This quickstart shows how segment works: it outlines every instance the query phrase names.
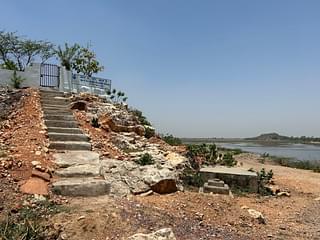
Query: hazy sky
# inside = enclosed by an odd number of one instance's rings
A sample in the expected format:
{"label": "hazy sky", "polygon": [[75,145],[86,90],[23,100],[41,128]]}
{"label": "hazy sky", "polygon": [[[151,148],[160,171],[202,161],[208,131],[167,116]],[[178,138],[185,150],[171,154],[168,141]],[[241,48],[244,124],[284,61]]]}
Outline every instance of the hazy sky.
{"label": "hazy sky", "polygon": [[320,80],[320,1],[302,0],[251,0],[153,0],[49,1],[0,1],[1,10],[0,19],[0,28],[36,39],[46,39],[57,44],[77,42],[83,44],[91,42],[101,62],[105,67],[105,71],[98,76],[113,79],[113,86],[126,92],[129,98],[129,104],[141,109],[161,133],[172,133],[181,137],[241,137],[254,136],[263,132],[277,132],[287,135],[301,135],[320,136]]}

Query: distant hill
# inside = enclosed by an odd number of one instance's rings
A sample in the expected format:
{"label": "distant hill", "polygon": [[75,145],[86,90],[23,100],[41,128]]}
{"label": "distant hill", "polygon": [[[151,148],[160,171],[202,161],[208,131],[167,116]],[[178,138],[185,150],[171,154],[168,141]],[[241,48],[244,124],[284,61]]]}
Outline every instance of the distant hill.
{"label": "distant hill", "polygon": [[256,137],[248,138],[244,139],[247,140],[264,141],[279,141],[288,140],[291,138],[289,137],[280,135],[277,133],[264,133],[266,134],[262,134]]}

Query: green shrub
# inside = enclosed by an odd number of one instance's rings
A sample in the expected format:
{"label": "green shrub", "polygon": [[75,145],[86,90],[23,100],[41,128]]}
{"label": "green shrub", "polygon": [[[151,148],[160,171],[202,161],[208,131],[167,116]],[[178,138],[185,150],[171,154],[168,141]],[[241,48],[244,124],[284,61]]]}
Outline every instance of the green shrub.
{"label": "green shrub", "polygon": [[271,190],[265,186],[266,184],[270,183],[271,179],[272,179],[274,174],[273,173],[272,169],[268,172],[267,173],[263,167],[258,173],[257,171],[258,179],[258,193],[262,195],[271,195],[273,194]]}
{"label": "green shrub", "polygon": [[173,146],[177,146],[182,144],[182,142],[180,138],[175,137],[172,135],[167,134],[167,135],[162,136],[162,139],[168,144]]}
{"label": "green shrub", "polygon": [[155,136],[155,129],[147,125],[145,125],[145,136],[146,138],[150,138],[154,136]]}
{"label": "green shrub", "polygon": [[237,162],[233,157],[232,153],[228,152],[225,154],[224,155],[222,159],[221,164],[222,165],[223,165],[231,167],[236,165],[237,163]]}
{"label": "green shrub", "polygon": [[185,168],[182,173],[181,179],[184,185],[196,187],[201,187],[204,185],[204,181],[201,176],[199,172],[199,171],[193,169],[187,168]]}
{"label": "green shrub", "polygon": [[16,71],[14,71],[12,76],[11,79],[11,80],[13,87],[19,89],[21,86],[21,84],[25,79],[20,76],[18,76]]}
{"label": "green shrub", "polygon": [[95,128],[99,128],[100,126],[98,119],[99,118],[93,117],[91,120],[91,125]]}
{"label": "green shrub", "polygon": [[136,163],[143,166],[146,165],[150,165],[154,164],[154,161],[152,157],[149,153],[146,153],[142,155],[139,159],[135,161]]}
{"label": "green shrub", "polygon": [[211,165],[216,164],[217,156],[217,148],[215,144],[198,144],[200,145],[194,144],[189,144],[191,145],[187,145],[187,156],[191,161],[191,165],[195,167],[193,168],[198,168],[202,164],[206,164]]}
{"label": "green shrub", "polygon": [[143,114],[140,110],[136,109],[133,109],[129,111],[137,118],[138,122],[142,125],[152,126],[151,124]]}

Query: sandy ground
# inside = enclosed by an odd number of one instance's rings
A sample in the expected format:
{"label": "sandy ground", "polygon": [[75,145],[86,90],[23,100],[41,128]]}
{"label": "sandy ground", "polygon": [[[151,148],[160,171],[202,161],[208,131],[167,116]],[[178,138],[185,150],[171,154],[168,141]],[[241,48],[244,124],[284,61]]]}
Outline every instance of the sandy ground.
{"label": "sandy ground", "polygon": [[[117,199],[108,196],[88,199],[78,198],[70,199],[70,206],[72,211],[57,215],[51,220],[56,223],[61,223],[64,227],[64,233],[71,239],[123,239],[138,232],[151,232],[166,227],[171,227],[179,240],[222,239],[320,239],[320,201],[314,200],[320,196],[320,174],[309,171],[295,169],[272,165],[268,163],[260,164],[257,156],[250,154],[242,154],[237,157],[238,161],[243,162],[243,166],[248,169],[252,167],[258,170],[263,167],[274,170],[274,180],[278,187],[290,192],[291,197],[263,197],[255,194],[245,195],[236,195],[232,197],[220,195],[200,194],[196,192],[179,192],[167,195],[153,195],[145,197],[133,197],[126,199]],[[266,220],[266,224],[260,224],[248,214],[247,208],[251,208],[262,212]]]}

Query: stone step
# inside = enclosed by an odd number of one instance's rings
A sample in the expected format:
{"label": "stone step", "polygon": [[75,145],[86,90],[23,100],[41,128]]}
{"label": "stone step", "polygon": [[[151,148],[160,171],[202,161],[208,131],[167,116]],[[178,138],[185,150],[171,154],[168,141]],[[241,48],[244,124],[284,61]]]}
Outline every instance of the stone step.
{"label": "stone step", "polygon": [[88,141],[90,140],[89,137],[83,134],[79,134],[65,133],[58,133],[48,132],[48,134],[50,141],[84,141]]}
{"label": "stone step", "polygon": [[64,168],[76,165],[90,164],[94,164],[98,165],[100,161],[99,158],[99,154],[95,152],[91,151],[68,151],[70,152],[62,153],[57,153],[53,154],[54,159],[56,164],[61,168]]}
{"label": "stone step", "polygon": [[44,115],[64,115],[64,114],[68,115],[68,114],[70,115],[71,114],[73,115],[71,110],[69,109],[49,109],[43,108],[43,111]]}
{"label": "stone step", "polygon": [[67,110],[71,111],[70,107],[69,106],[69,105],[64,106],[60,105],[46,104],[42,104],[43,111],[44,110]]}
{"label": "stone step", "polygon": [[56,105],[66,105],[70,103],[69,99],[65,98],[58,99],[56,98],[43,98],[45,99],[41,99],[40,102],[43,104],[51,104],[49,103]]}
{"label": "stone step", "polygon": [[211,186],[207,184],[209,183],[205,183],[203,189],[204,192],[206,193],[223,194],[227,194],[228,196],[229,192],[229,186],[226,184],[225,183],[223,187]]}
{"label": "stone step", "polygon": [[52,110],[47,110],[45,111],[44,112],[44,117],[49,116],[73,116],[73,112],[69,110],[64,111],[54,110],[56,111]]}
{"label": "stone step", "polygon": [[84,164],[82,165],[76,165],[65,168],[57,169],[59,170],[55,171],[55,174],[60,177],[70,178],[75,177],[92,177],[99,176],[100,165]]}
{"label": "stone step", "polygon": [[47,127],[54,127],[71,128],[76,128],[78,127],[78,123],[75,121],[66,121],[50,120],[45,120],[45,123]]}
{"label": "stone step", "polygon": [[70,102],[60,101],[53,100],[51,101],[52,100],[48,100],[46,101],[42,101],[41,104],[43,106],[48,106],[63,107],[69,107]]}
{"label": "stone step", "polygon": [[71,96],[71,94],[70,93],[58,92],[40,92],[40,95],[41,99],[53,98],[57,97],[62,98],[67,98]]}
{"label": "stone step", "polygon": [[224,181],[223,181],[219,179],[210,179],[209,181],[208,179],[208,184],[209,186],[224,187]]}
{"label": "stone step", "polygon": [[91,149],[91,144],[88,142],[84,142],[66,141],[53,141],[55,142],[51,142],[49,146],[50,149],[63,150],[86,150],[90,151]]}
{"label": "stone step", "polygon": [[50,133],[65,133],[76,134],[80,134],[83,132],[78,128],[69,128],[53,127],[48,127],[47,129],[49,134]]}
{"label": "stone step", "polygon": [[110,193],[110,183],[109,183],[102,179],[88,178],[71,178],[67,179],[61,179],[56,182],[55,181],[52,185],[54,193],[65,196],[87,196],[85,197],[95,196],[106,195]]}
{"label": "stone step", "polygon": [[57,115],[54,115],[54,113],[51,113],[47,114],[49,113],[44,114],[44,119],[47,120],[51,120],[68,121],[73,121],[75,120],[73,115],[72,112],[68,112],[70,113],[65,113]]}

